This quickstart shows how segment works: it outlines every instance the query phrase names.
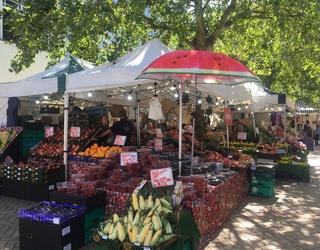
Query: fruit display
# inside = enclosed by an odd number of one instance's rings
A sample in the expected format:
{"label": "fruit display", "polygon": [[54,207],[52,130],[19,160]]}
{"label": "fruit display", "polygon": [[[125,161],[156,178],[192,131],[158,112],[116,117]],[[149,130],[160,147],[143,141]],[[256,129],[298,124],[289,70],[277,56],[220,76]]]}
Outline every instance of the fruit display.
{"label": "fruit display", "polygon": [[154,247],[176,237],[175,231],[177,226],[176,216],[171,205],[169,196],[160,195],[155,193],[145,193],[145,195],[133,192],[131,196],[130,201],[125,209],[120,214],[115,213],[108,219],[100,223],[100,224],[93,237],[93,239],[96,243],[104,245],[113,245],[112,241],[115,241],[121,244],[131,245],[143,247]]}
{"label": "fruit display", "polygon": [[77,156],[78,155],[83,156],[90,156],[100,158],[109,158],[109,153],[115,152],[118,153],[122,152],[123,150],[121,147],[117,146],[110,146],[112,147],[106,146],[101,146],[99,147],[97,143],[94,143],[92,146],[88,147],[83,151],[78,152]]}

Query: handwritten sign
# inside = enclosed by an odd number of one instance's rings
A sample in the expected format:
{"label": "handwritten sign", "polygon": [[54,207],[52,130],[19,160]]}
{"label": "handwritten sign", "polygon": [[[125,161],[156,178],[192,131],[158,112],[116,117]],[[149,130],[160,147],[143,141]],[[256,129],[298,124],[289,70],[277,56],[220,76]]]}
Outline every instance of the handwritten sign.
{"label": "handwritten sign", "polygon": [[48,127],[50,128],[46,128],[45,132],[45,136],[46,138],[54,135],[54,127]]}
{"label": "handwritten sign", "polygon": [[162,139],[154,139],[155,150],[158,151],[162,151],[163,149],[163,143]]}
{"label": "handwritten sign", "polygon": [[172,169],[170,166],[169,168],[165,168],[159,169],[150,170],[151,177],[152,187],[162,187],[174,185],[174,182],[173,178]]}
{"label": "handwritten sign", "polygon": [[186,131],[192,134],[193,132],[193,127],[191,125],[187,125],[184,127]]}
{"label": "handwritten sign", "polygon": [[122,166],[126,166],[128,164],[133,163],[137,163],[138,161],[138,157],[137,152],[122,152],[120,155],[120,165]]}
{"label": "handwritten sign", "polygon": [[80,127],[71,127],[70,136],[73,137],[80,137],[81,129]]}
{"label": "handwritten sign", "polygon": [[163,134],[161,129],[159,128],[155,128],[154,130],[156,134],[156,137],[159,138],[163,138]]}
{"label": "handwritten sign", "polygon": [[197,157],[193,157],[193,165],[198,165],[198,160],[200,159]]}
{"label": "handwritten sign", "polygon": [[226,124],[226,125],[231,126],[233,125],[232,118],[231,109],[229,108],[224,108],[224,116]]}
{"label": "handwritten sign", "polygon": [[245,132],[238,132],[237,135],[237,139],[244,140],[248,139],[247,138],[247,133]]}
{"label": "handwritten sign", "polygon": [[119,146],[123,145],[121,146],[125,145],[125,144],[127,137],[127,136],[116,135],[115,142],[114,140],[114,145],[119,145]]}

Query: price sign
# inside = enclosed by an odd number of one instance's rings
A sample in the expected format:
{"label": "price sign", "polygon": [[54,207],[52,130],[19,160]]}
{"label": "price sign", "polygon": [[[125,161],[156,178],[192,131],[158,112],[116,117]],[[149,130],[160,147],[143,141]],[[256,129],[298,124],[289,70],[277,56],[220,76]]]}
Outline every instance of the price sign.
{"label": "price sign", "polygon": [[237,135],[237,139],[244,140],[248,139],[247,138],[247,133],[245,132],[238,132]]}
{"label": "price sign", "polygon": [[114,145],[119,145],[119,146],[123,145],[121,146],[125,145],[125,144],[127,137],[127,136],[116,135],[114,143]]}
{"label": "price sign", "polygon": [[163,134],[161,129],[159,128],[155,128],[154,130],[156,134],[156,137],[159,138],[163,138]]}
{"label": "price sign", "polygon": [[193,164],[194,166],[198,164],[198,159],[200,158],[196,157],[193,157]]}
{"label": "price sign", "polygon": [[138,157],[137,152],[122,152],[120,155],[120,165],[122,166],[126,166],[128,164],[133,163],[137,163],[138,161]]}
{"label": "price sign", "polygon": [[46,138],[54,135],[54,127],[48,127],[50,128],[46,128],[45,132],[45,136]]}
{"label": "price sign", "polygon": [[163,143],[162,139],[154,139],[155,150],[158,151],[162,151],[163,149]]}
{"label": "price sign", "polygon": [[80,137],[81,128],[79,127],[71,127],[71,132],[70,136],[73,137]]}
{"label": "price sign", "polygon": [[155,169],[150,171],[151,177],[152,187],[162,187],[174,185],[173,175],[172,173],[172,169],[170,166],[169,168]]}
{"label": "price sign", "polygon": [[191,125],[187,125],[184,127],[186,131],[192,134],[193,132],[193,127]]}
{"label": "price sign", "polygon": [[231,126],[233,125],[232,118],[231,109],[229,108],[224,108],[224,116],[226,124],[226,125]]}

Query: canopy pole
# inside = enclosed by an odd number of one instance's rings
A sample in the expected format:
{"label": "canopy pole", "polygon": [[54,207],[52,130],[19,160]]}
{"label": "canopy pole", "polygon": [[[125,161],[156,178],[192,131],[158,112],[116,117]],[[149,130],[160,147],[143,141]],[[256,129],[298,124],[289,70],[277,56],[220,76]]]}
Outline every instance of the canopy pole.
{"label": "canopy pole", "polygon": [[192,137],[192,141],[191,156],[191,176],[193,173],[193,166],[194,150],[194,146],[195,142],[194,144],[195,136],[195,117],[197,97],[197,74],[195,77],[195,82],[194,99],[194,105],[193,112],[194,110],[192,117],[193,117],[192,121],[193,121],[192,127],[193,127]]}
{"label": "canopy pole", "polygon": [[294,134],[295,136],[294,137],[296,141],[297,137],[297,107],[295,102],[295,107],[293,119],[294,119]]}
{"label": "canopy pole", "polygon": [[137,105],[136,114],[136,121],[137,137],[137,147],[140,148],[141,148],[141,144],[140,129],[140,95],[137,91],[136,96]]}
{"label": "canopy pole", "polygon": [[179,140],[178,145],[179,149],[178,153],[179,169],[179,176],[181,176],[182,158],[182,100],[183,86],[180,82],[179,84]]}
{"label": "canopy pole", "polygon": [[252,89],[251,91],[251,101],[252,115],[253,126],[254,132],[254,136],[256,139],[256,128],[255,117],[254,112],[255,114],[253,102],[253,98]]}
{"label": "canopy pole", "polygon": [[64,143],[63,156],[63,160],[65,168],[65,181],[67,181],[68,167],[67,165],[68,161],[68,119],[69,111],[68,113],[69,107],[69,93],[66,92],[68,91],[65,91],[64,96]]}
{"label": "canopy pole", "polygon": [[[229,126],[228,126],[226,122],[226,128],[227,140],[227,147],[229,150]],[[225,107],[228,108],[228,101],[229,100],[225,99]],[[226,121],[226,120],[225,118],[225,123]]]}
{"label": "canopy pole", "polygon": [[287,124],[287,120],[286,115],[287,117],[286,108],[286,104],[284,104],[284,120],[283,118],[284,122],[283,120],[284,126],[284,144],[286,147],[286,136]]}

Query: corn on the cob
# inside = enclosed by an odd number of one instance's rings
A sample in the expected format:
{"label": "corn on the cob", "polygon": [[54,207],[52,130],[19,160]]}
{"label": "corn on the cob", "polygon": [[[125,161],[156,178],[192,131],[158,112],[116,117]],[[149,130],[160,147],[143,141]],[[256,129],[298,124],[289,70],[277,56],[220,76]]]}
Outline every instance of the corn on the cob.
{"label": "corn on the cob", "polygon": [[117,213],[114,213],[113,216],[113,222],[116,223],[119,221],[119,217]]}
{"label": "corn on the cob", "polygon": [[111,226],[110,226],[108,234],[112,234],[115,230],[115,224],[113,223],[111,223]]}
{"label": "corn on the cob", "polygon": [[132,203],[134,211],[138,210],[139,209],[138,196],[136,193],[132,193]]}
{"label": "corn on the cob", "polygon": [[110,234],[109,234],[108,238],[112,240],[115,240],[117,237],[117,233],[118,229],[117,228],[117,224],[114,228],[113,232]]}
{"label": "corn on the cob", "polygon": [[156,198],[155,202],[156,204],[156,209],[159,214],[163,211],[163,209],[159,198]]}
{"label": "corn on the cob", "polygon": [[172,210],[169,209],[163,206],[162,208],[164,213],[172,213]]}
{"label": "corn on the cob", "polygon": [[127,231],[129,239],[130,242],[133,243],[132,240],[132,225],[129,221],[127,228]]}
{"label": "corn on the cob", "polygon": [[127,224],[128,222],[128,215],[125,215],[123,220],[124,224]]}
{"label": "corn on the cob", "polygon": [[158,229],[162,229],[163,225],[161,224],[163,224],[161,219],[158,213],[157,212],[153,213],[155,214],[158,220],[159,226],[160,228]]}
{"label": "corn on the cob", "polygon": [[161,230],[157,230],[153,236],[151,240],[150,246],[154,246],[157,245],[158,242],[161,236]]}
{"label": "corn on the cob", "polygon": [[151,194],[148,196],[147,208],[152,208],[153,206],[153,198]]}
{"label": "corn on the cob", "polygon": [[138,224],[140,220],[140,213],[141,212],[137,211],[134,218],[134,219],[132,223],[132,227],[133,226],[139,225]]}
{"label": "corn on the cob", "polygon": [[146,237],[151,225],[151,223],[149,223],[145,225],[141,231],[137,239],[137,242],[141,244],[143,243]]}
{"label": "corn on the cob", "polygon": [[171,205],[166,199],[162,198],[160,198],[160,201],[163,207],[164,207],[171,210],[173,209]]}
{"label": "corn on the cob", "polygon": [[133,210],[131,206],[130,207],[128,213],[128,222],[131,222],[132,224],[133,220]]}
{"label": "corn on the cob", "polygon": [[117,233],[118,239],[122,242],[123,242],[126,236],[126,234],[121,223],[119,222],[117,222]]}
{"label": "corn on the cob", "polygon": [[148,224],[147,223],[151,222],[152,217],[153,213],[153,212],[154,211],[150,210],[147,216],[144,221],[144,224]]}
{"label": "corn on the cob", "polygon": [[137,233],[137,227],[133,227],[132,230],[132,237],[131,235],[132,239],[132,242],[130,243],[135,243],[137,240],[137,235],[138,231]]}
{"label": "corn on the cob", "polygon": [[145,239],[143,245],[149,247],[150,246],[153,233],[153,230],[151,229],[150,228]]}
{"label": "corn on the cob", "polygon": [[104,234],[108,235],[112,224],[109,220],[105,225],[103,229]]}
{"label": "corn on the cob", "polygon": [[157,216],[156,215],[155,213],[152,217],[152,222],[154,227],[154,231],[155,229],[156,231],[160,229],[161,229],[159,221]]}
{"label": "corn on the cob", "polygon": [[166,234],[172,234],[172,228],[170,223],[167,219],[163,219],[163,223]]}
{"label": "corn on the cob", "polygon": [[139,195],[139,207],[141,210],[145,210],[146,208],[145,201],[142,195]]}

